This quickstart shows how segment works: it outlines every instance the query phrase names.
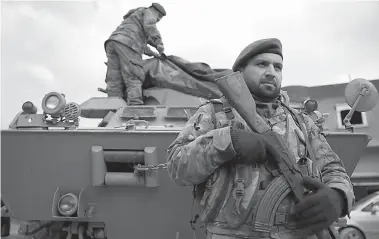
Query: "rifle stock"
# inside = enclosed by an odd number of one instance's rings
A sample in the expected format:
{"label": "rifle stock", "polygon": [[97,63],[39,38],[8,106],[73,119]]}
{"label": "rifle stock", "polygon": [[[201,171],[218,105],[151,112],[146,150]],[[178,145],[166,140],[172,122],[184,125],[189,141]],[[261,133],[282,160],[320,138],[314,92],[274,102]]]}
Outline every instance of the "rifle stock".
{"label": "rifle stock", "polygon": [[[284,141],[277,133],[273,132],[264,120],[257,114],[255,101],[250,92],[241,73],[239,72],[234,72],[229,75],[216,79],[215,82],[232,107],[236,109],[236,110],[246,122],[252,131],[263,135],[265,139],[269,142],[270,146],[275,149],[269,151],[273,153],[273,157],[277,164],[279,170],[282,174],[295,197],[295,199],[298,203],[304,196],[304,188],[296,175],[298,175],[293,165],[295,160],[289,151]],[[326,239],[331,237],[326,236],[324,229],[322,232],[315,233],[318,239]]]}
{"label": "rifle stock", "polygon": [[257,133],[261,134],[270,130],[266,123],[256,112],[256,105],[254,100],[240,72],[233,72],[232,74],[216,79],[215,81],[223,95],[226,97],[229,102],[238,112],[252,130]]}

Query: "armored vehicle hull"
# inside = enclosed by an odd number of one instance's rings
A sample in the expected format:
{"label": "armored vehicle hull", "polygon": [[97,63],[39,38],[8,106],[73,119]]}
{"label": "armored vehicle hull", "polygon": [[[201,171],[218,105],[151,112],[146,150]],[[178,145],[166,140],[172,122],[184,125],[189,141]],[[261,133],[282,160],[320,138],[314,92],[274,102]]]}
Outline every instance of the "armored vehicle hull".
{"label": "armored vehicle hull", "polygon": [[[153,132],[93,131],[88,130],[68,131],[2,131],[2,179],[2,197],[10,212],[10,216],[23,221],[33,220],[48,221],[91,222],[94,228],[104,229],[107,238],[174,238],[178,235],[182,238],[189,238],[193,234],[189,223],[191,204],[191,188],[179,187],[173,184],[165,170],[159,170],[150,174],[138,176],[134,174],[132,168],[127,166],[136,159],[144,161],[147,157],[152,162],[165,163],[166,149],[176,136],[177,132]],[[59,198],[67,193],[74,193],[78,198],[78,211],[74,216],[65,217],[60,215],[57,209]],[[102,150],[107,155],[114,155],[107,158],[100,158],[105,163],[117,161],[117,155],[125,155],[113,173],[106,170],[104,180],[96,181],[103,172],[94,168],[98,155]],[[16,150],[15,145],[22,150]]]}
{"label": "armored vehicle hull", "polygon": [[[166,149],[177,135],[178,131],[154,131],[144,130],[132,131],[105,129],[92,130],[2,130],[2,197],[10,212],[10,216],[22,221],[37,220],[41,221],[72,222],[76,227],[82,223],[88,228],[107,238],[119,238],[123,237],[140,238],[189,238],[194,235],[189,222],[191,218],[192,187],[180,187],[174,184],[164,169],[153,170],[137,176],[130,165],[136,163],[156,165],[166,163]],[[344,161],[350,176],[354,169],[357,159],[368,143],[369,138],[366,134],[336,133],[329,133],[326,138]],[[77,213],[69,217],[60,215],[58,211],[60,197],[68,193],[74,193],[78,198],[78,206]],[[197,228],[197,238],[205,238],[204,230]],[[119,164],[110,171],[112,163]],[[102,168],[104,164],[109,167]]]}

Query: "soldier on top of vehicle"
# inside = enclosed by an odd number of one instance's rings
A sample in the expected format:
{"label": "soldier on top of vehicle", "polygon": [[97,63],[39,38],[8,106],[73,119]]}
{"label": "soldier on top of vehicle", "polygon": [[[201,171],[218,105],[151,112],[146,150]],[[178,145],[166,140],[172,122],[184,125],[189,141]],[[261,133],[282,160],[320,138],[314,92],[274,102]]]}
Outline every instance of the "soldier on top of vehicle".
{"label": "soldier on top of vehicle", "polygon": [[151,56],[159,56],[155,52],[150,49],[147,44],[155,47],[160,54],[164,53],[164,46],[161,35],[155,24],[160,21],[162,17],[167,15],[165,10],[159,3],[153,3],[149,8],[141,7],[131,10],[122,18],[124,19],[121,23],[104,44],[105,49],[108,60],[107,63],[106,83],[108,87],[106,89],[108,96],[118,96],[126,99],[128,105],[143,105],[142,85],[145,79],[145,75],[143,67],[142,53]]}
{"label": "soldier on top of vehicle", "polygon": [[[255,239],[278,238],[282,239],[317,238],[315,234],[328,228],[333,222],[349,213],[355,198],[351,182],[340,158],[333,151],[319,129],[307,115],[299,113],[282,103],[281,88],[283,63],[282,44],[278,39],[262,39],[249,45],[240,53],[233,67],[233,71],[240,71],[256,103],[257,113],[266,120],[272,131],[283,137],[294,160],[293,164],[299,165],[305,157],[309,169],[302,182],[304,186],[313,192],[302,201],[295,205],[294,197],[290,194],[283,199],[277,209],[273,227],[264,232],[258,230],[252,225],[260,218],[256,218],[259,203],[267,188],[277,175],[272,158],[274,148],[259,134],[254,133],[234,108],[228,111],[226,107],[229,103],[225,97],[203,104],[191,118],[168,149],[168,172],[173,181],[181,186],[206,184],[204,192],[199,198],[208,239],[254,238]],[[302,131],[296,116],[301,116],[308,130]],[[307,138],[314,157],[309,155],[306,145]],[[237,167],[244,169],[243,174],[236,173]],[[295,224],[295,229],[287,229],[288,224]],[[220,171],[226,167],[229,171]],[[323,178],[321,183],[318,178]]]}

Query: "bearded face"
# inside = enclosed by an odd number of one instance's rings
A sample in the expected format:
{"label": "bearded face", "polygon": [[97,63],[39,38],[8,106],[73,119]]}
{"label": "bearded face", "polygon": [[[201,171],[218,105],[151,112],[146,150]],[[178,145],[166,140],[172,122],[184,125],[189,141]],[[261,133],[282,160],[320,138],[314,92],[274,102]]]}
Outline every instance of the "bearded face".
{"label": "bearded face", "polygon": [[281,86],[282,78],[283,59],[280,55],[272,53],[264,53],[257,55],[250,59],[245,66],[242,71],[245,81],[250,91],[255,97],[263,102],[271,102],[279,96]]}

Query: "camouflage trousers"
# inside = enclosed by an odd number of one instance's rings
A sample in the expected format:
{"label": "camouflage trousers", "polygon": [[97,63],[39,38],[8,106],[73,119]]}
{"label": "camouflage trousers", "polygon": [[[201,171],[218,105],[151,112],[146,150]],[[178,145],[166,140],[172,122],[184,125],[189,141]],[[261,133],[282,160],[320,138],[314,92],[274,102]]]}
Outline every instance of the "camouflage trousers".
{"label": "camouflage trousers", "polygon": [[120,43],[113,41],[109,41],[106,45],[105,49],[107,58],[108,58],[107,64],[107,68],[106,79],[107,89],[106,89],[108,96],[118,96],[126,99],[128,105],[139,105],[143,104],[142,85],[145,79],[145,74],[143,69],[143,65],[142,56],[138,54],[134,51],[128,47]]}

